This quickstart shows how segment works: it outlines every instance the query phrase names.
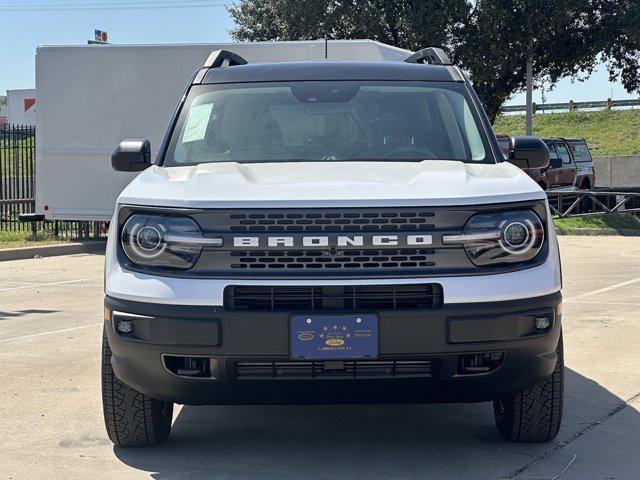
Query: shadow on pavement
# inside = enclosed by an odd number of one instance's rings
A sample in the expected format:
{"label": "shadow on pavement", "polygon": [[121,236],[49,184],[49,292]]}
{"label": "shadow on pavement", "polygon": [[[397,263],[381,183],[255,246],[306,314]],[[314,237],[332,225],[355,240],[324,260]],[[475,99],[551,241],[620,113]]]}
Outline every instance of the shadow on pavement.
{"label": "shadow on pavement", "polygon": [[5,319],[25,316],[30,315],[49,314],[58,312],[58,310],[34,309],[27,309],[23,310],[15,311],[12,312],[0,311],[0,320]]}
{"label": "shadow on pavement", "polygon": [[[543,454],[552,444],[515,444],[504,441],[495,430],[491,402],[482,404],[282,406],[184,407],[175,418],[171,437],[159,447],[147,449],[113,449],[119,460],[134,468],[149,472],[156,480],[193,479],[359,479],[489,479],[505,478]],[[595,382],[566,368],[565,417],[557,442],[569,439],[624,402]],[[640,415],[633,409],[633,429],[640,429]]]}

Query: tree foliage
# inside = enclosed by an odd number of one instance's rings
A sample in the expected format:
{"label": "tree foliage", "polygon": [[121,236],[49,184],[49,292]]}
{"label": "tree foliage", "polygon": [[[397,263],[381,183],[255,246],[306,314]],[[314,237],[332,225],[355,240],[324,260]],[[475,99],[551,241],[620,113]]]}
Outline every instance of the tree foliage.
{"label": "tree foliage", "polygon": [[456,62],[468,72],[489,115],[493,119],[501,106],[510,96],[524,88],[526,60],[530,57],[534,60],[534,80],[552,85],[566,76],[584,78],[592,72],[601,58],[606,61],[612,77],[620,76],[624,85],[629,91],[640,90],[640,0],[341,0],[243,0],[229,10],[237,26],[230,33],[238,41],[369,38],[410,50],[431,46],[439,46],[449,50]]}
{"label": "tree foliage", "polygon": [[457,24],[468,15],[470,7],[466,0],[438,0],[430,1],[382,0],[243,0],[239,5],[228,9],[238,26],[230,32],[235,39],[241,41],[318,39],[322,38],[337,39],[369,38],[403,48],[414,49],[422,47],[427,41],[441,45],[451,44],[454,37],[451,27]]}
{"label": "tree foliage", "polygon": [[612,82],[619,77],[627,91],[640,91],[640,0],[617,0],[614,14],[610,15],[611,23],[609,30],[610,39],[604,49],[602,57],[607,64]]}
{"label": "tree foliage", "polygon": [[555,84],[561,77],[591,74],[596,65],[597,54],[604,49],[602,33],[605,29],[607,3],[600,0],[479,0],[475,8],[465,22],[454,51],[454,58],[469,71],[475,87],[486,108],[488,114],[493,120],[501,105],[514,93],[525,88],[527,58],[533,58],[534,81]]}

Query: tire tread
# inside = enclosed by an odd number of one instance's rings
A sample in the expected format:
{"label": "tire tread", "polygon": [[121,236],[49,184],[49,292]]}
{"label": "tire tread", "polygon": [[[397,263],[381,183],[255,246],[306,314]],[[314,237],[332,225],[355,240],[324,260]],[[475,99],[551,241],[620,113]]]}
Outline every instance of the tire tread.
{"label": "tire tread", "polygon": [[106,327],[103,336],[101,375],[102,379],[102,395],[104,419],[108,436],[115,445],[126,447],[137,446],[149,446],[159,444],[170,432],[173,409],[173,404],[154,399],[139,392],[120,381],[114,374],[111,364],[112,353],[108,343]]}
{"label": "tire tread", "polygon": [[494,401],[494,409],[497,427],[502,436],[511,441],[518,442],[547,442],[555,438],[559,431],[562,420],[564,385],[564,366],[562,337],[560,337],[557,349],[557,359],[554,371],[551,375],[542,379],[529,388],[510,396],[505,396],[498,401]]}

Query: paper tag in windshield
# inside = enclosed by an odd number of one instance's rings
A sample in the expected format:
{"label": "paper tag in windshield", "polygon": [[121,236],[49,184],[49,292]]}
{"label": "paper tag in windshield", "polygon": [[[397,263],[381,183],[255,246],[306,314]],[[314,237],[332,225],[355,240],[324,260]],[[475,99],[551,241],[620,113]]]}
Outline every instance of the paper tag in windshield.
{"label": "paper tag in windshield", "polygon": [[212,103],[195,105],[190,108],[184,131],[182,142],[184,143],[196,141],[204,139],[209,121],[210,121],[211,113],[214,104]]}

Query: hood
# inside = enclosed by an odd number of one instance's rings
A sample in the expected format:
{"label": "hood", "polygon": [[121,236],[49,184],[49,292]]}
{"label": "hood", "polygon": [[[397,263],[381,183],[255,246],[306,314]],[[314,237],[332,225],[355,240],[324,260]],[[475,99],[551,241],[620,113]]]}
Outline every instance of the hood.
{"label": "hood", "polygon": [[407,206],[470,205],[534,200],[547,198],[541,188],[518,168],[507,162],[495,164],[471,164],[455,161],[426,160],[421,162],[297,162],[242,164],[229,162],[201,164],[197,166],[177,167],[164,167],[152,166],[143,172],[127,186],[118,199],[118,203],[125,204],[194,208],[337,206]]}

